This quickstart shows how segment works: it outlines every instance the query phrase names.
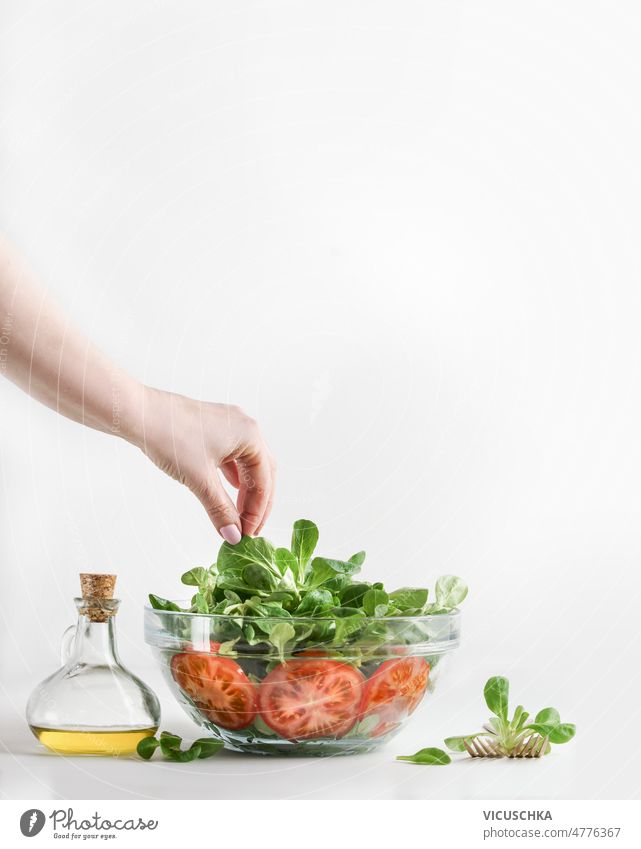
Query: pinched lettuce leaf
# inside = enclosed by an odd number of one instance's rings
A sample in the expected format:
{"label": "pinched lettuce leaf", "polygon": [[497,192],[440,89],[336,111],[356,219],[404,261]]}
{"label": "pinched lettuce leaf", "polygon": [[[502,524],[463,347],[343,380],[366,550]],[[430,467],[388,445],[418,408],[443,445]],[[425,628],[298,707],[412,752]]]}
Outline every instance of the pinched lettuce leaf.
{"label": "pinched lettuce leaf", "polygon": [[[212,625],[211,638],[223,644],[226,652],[233,655],[241,644],[251,647],[266,642],[281,659],[286,651],[294,651],[303,643],[312,648],[316,645],[353,646],[356,659],[356,644],[362,641],[364,648],[360,662],[366,662],[369,653],[390,639],[401,639],[405,642],[430,640],[430,633],[419,616],[449,612],[465,598],[468,587],[456,576],[444,576],[437,581],[434,604],[428,604],[428,589],[404,587],[388,593],[381,582],[370,583],[356,578],[365,559],[365,551],[360,551],[345,560],[315,555],[319,537],[318,528],[308,518],[294,522],[290,549],[274,546],[264,537],[243,537],[237,545],[222,543],[216,563],[209,567],[195,567],[182,574],[181,582],[196,589],[189,607],[184,611],[174,602],[151,594],[149,603],[158,611],[178,611],[194,614],[213,614],[218,617]],[[399,628],[393,617],[414,618]],[[309,619],[309,623],[288,622],[293,616]]]}

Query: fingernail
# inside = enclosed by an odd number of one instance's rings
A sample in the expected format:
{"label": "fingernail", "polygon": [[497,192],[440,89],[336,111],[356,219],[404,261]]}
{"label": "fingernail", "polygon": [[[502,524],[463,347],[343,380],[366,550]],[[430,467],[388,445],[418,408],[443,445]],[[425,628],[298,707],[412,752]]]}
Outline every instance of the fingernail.
{"label": "fingernail", "polygon": [[237,544],[241,539],[241,533],[237,526],[233,524],[230,524],[220,529],[221,535],[225,541],[232,545]]}

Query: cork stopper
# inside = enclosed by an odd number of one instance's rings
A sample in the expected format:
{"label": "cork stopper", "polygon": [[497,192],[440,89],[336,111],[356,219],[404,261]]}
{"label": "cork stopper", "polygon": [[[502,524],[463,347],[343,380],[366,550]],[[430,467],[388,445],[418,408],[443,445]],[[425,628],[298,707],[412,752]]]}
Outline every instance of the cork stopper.
{"label": "cork stopper", "polygon": [[81,612],[94,622],[104,622],[116,612],[109,606],[102,603],[113,599],[116,579],[117,575],[111,574],[87,573],[80,573],[80,580],[82,597],[85,603]]}

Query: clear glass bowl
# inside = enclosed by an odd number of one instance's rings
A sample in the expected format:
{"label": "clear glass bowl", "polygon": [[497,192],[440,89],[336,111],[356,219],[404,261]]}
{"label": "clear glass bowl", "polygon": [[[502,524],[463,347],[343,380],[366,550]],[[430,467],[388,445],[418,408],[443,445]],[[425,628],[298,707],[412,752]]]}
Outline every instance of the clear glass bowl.
{"label": "clear glass bowl", "polygon": [[[336,632],[334,619],[307,618],[273,619],[161,611],[145,607],[145,636],[172,692],[189,716],[232,750],[257,754],[298,755],[352,754],[371,750],[385,743],[403,727],[428,692],[432,691],[447,655],[460,645],[460,612],[418,617],[364,618],[357,633]],[[256,640],[285,620],[305,639],[279,651],[273,644]],[[258,636],[250,645],[242,634],[250,624]]]}

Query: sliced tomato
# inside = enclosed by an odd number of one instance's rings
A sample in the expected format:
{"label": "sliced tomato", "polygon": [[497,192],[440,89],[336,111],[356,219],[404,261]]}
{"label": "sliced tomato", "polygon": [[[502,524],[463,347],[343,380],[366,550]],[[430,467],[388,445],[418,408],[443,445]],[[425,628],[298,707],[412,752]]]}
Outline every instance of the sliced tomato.
{"label": "sliced tomato", "polygon": [[346,734],[353,726],[358,718],[365,680],[363,675],[352,666],[335,660],[310,658],[304,660],[294,659],[280,665],[271,671],[260,684],[258,692],[258,705],[261,717],[267,725],[284,739],[315,739],[323,737],[339,738]]}
{"label": "sliced tomato", "polygon": [[232,730],[240,729],[252,723],[256,715],[256,688],[238,664],[229,658],[224,658],[201,652],[187,652],[174,655],[171,661],[171,669],[172,675],[177,684],[211,722],[221,727]]}
{"label": "sliced tomato", "polygon": [[430,665],[421,657],[408,657],[387,661],[381,664],[368,680],[365,686],[362,709],[362,717],[376,716],[379,721],[370,734],[372,737],[381,736],[399,726],[403,720],[415,710],[422,699],[427,687]]}

